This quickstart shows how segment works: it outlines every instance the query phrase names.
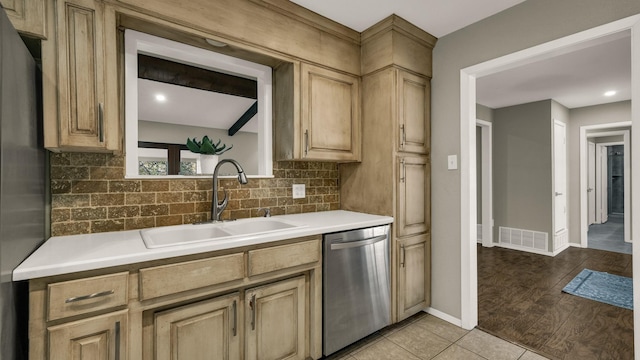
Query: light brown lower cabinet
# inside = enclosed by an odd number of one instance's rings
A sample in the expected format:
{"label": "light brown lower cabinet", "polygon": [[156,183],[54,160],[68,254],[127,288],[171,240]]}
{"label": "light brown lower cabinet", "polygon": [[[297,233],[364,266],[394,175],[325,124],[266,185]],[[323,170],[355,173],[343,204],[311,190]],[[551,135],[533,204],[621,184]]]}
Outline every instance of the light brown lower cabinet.
{"label": "light brown lower cabinet", "polygon": [[418,236],[399,239],[397,241],[398,266],[397,271],[398,282],[397,291],[397,320],[400,321],[428,307],[430,303],[430,244],[429,235],[424,234]]}
{"label": "light brown lower cabinet", "polygon": [[267,359],[303,360],[307,351],[306,338],[307,331],[305,310],[306,306],[305,276],[300,276],[295,278],[281,281],[252,289],[246,290],[246,306],[245,310],[246,318],[246,360]]}
{"label": "light brown lower cabinet", "polygon": [[239,292],[228,296],[223,296],[160,312],[155,314],[155,360],[198,360],[213,359],[228,360],[241,359],[241,347],[238,317],[238,307],[240,303]]}
{"label": "light brown lower cabinet", "polygon": [[177,259],[173,258],[86,272],[30,280],[29,359],[34,360],[240,360],[297,360],[321,358],[322,304],[321,235],[284,240],[280,243],[252,246],[204,255],[198,254]]}
{"label": "light brown lower cabinet", "polygon": [[155,331],[155,360],[202,360],[209,359],[232,360],[242,358],[241,343],[245,344],[245,359],[290,360],[305,359],[307,350],[306,341],[306,304],[305,275],[253,288],[244,291],[244,306],[238,292],[186,305],[156,313],[154,321]]}
{"label": "light brown lower cabinet", "polygon": [[128,312],[124,310],[81,320],[47,328],[49,335],[49,360],[122,360],[126,359],[127,344]]}

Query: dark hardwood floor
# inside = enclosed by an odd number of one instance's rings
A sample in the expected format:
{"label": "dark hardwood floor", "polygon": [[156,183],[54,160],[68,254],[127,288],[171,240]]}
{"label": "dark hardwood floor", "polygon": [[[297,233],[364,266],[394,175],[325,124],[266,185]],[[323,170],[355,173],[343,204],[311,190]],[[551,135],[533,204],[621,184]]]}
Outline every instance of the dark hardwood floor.
{"label": "dark hardwood floor", "polygon": [[562,288],[584,268],[632,277],[632,260],[631,255],[592,249],[570,248],[555,257],[551,257],[495,247],[486,249],[478,245],[478,278],[479,328],[487,332],[525,347],[551,359],[633,359],[633,311],[571,295],[561,292]]}

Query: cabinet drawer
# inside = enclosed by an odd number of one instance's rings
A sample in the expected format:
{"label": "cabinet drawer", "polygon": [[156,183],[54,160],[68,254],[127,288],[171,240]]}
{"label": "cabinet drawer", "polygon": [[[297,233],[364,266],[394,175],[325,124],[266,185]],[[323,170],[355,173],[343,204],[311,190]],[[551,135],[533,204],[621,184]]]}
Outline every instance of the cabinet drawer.
{"label": "cabinet drawer", "polygon": [[128,272],[94,277],[70,281],[48,284],[48,320],[54,320],[119,306],[126,305],[128,300]]}
{"label": "cabinet drawer", "polygon": [[240,280],[244,278],[244,257],[243,253],[229,255],[180,263],[148,268],[140,270],[140,299],[145,300],[180,292],[236,280]]}
{"label": "cabinet drawer", "polygon": [[321,252],[320,239],[273,247],[249,251],[248,268],[249,276],[257,275],[292,267],[317,262],[321,259]]}

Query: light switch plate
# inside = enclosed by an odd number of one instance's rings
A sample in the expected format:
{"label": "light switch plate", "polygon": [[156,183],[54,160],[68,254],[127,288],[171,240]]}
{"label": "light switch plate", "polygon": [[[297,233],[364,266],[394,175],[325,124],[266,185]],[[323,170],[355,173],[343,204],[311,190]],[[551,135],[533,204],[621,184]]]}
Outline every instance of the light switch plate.
{"label": "light switch plate", "polygon": [[448,158],[448,170],[455,170],[458,168],[457,161],[457,155],[449,155]]}
{"label": "light switch plate", "polygon": [[305,184],[293,184],[292,187],[292,195],[293,199],[296,199],[305,198]]}

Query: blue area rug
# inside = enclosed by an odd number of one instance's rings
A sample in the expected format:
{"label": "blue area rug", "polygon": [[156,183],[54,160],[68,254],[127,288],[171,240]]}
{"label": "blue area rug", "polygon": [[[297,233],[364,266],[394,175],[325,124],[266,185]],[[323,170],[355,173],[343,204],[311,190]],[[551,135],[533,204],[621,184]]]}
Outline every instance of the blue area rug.
{"label": "blue area rug", "polygon": [[631,278],[611,274],[604,272],[598,272],[587,269],[583,269],[575,278],[564,287],[562,291],[570,294],[624,308],[633,310],[633,284]]}

